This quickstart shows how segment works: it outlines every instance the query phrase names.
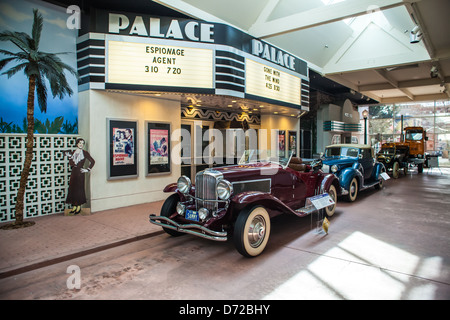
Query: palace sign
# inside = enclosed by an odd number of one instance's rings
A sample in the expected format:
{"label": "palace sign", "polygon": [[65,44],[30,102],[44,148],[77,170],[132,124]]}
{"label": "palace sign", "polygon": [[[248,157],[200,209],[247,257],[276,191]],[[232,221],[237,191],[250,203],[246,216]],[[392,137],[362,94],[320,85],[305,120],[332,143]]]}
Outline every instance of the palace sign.
{"label": "palace sign", "polygon": [[82,79],[81,84],[89,83],[88,87],[125,90],[158,91],[213,94],[239,97],[306,110],[309,105],[309,82],[306,62],[279,48],[227,25],[186,19],[96,10],[90,31],[79,37],[78,50],[78,61]]}

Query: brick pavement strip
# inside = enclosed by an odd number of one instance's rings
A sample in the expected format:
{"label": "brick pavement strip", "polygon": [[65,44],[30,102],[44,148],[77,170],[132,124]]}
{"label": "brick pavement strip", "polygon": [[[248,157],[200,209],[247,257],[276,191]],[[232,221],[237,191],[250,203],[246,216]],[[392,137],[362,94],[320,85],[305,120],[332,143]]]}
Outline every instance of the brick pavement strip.
{"label": "brick pavement strip", "polygon": [[152,236],[162,234],[160,227],[148,223],[148,214],[159,212],[163,201],[150,203],[103,211],[84,216],[65,216],[61,214],[57,214],[31,219],[36,222],[32,227],[8,230],[0,230],[0,278],[42,267],[43,266],[67,260],[82,255],[88,254]]}

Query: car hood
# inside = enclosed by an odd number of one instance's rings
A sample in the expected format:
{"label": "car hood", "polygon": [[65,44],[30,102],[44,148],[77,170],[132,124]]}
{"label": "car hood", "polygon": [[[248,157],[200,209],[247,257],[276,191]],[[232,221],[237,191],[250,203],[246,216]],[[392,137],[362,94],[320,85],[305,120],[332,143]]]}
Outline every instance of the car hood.
{"label": "car hood", "polygon": [[205,173],[210,172],[214,172],[223,175],[223,178],[231,182],[255,179],[269,178],[273,175],[277,173],[282,167],[275,163],[253,163],[255,164],[234,165],[221,167],[217,167],[210,169],[203,170]]}
{"label": "car hood", "polygon": [[395,154],[386,154],[378,153],[377,156],[377,158],[391,158],[395,156]]}
{"label": "car hood", "polygon": [[356,161],[358,161],[358,158],[356,157],[343,157],[335,158],[329,157],[331,158],[325,158],[322,160],[323,164],[329,165],[330,166],[335,165],[352,164]]}

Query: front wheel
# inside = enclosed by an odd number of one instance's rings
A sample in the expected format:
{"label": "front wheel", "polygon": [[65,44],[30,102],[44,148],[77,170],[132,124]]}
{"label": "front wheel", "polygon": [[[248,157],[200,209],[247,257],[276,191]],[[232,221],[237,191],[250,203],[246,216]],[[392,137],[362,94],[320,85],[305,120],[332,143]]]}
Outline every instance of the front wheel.
{"label": "front wheel", "polygon": [[[178,203],[179,199],[180,200],[178,195],[177,194],[173,194],[167,198],[164,203],[161,209],[160,214],[160,215],[166,217],[170,217],[175,211],[176,213],[176,207]],[[186,233],[181,233],[172,229],[166,228],[163,227],[163,230],[168,234],[172,236],[180,236],[185,234]]]}
{"label": "front wheel", "polygon": [[332,205],[325,208],[326,215],[329,217],[333,216],[335,212],[337,199],[337,194],[336,189],[334,185],[331,185],[328,191],[329,196],[332,198],[335,203]]}
{"label": "front wheel", "polygon": [[267,210],[260,206],[246,208],[240,212],[236,221],[234,229],[233,241],[238,252],[247,257],[255,257],[262,253],[266,246],[270,235],[270,226],[271,228],[270,218]]}
{"label": "front wheel", "polygon": [[347,200],[351,202],[355,201],[357,197],[358,193],[358,181],[356,177],[355,177],[351,180],[350,184],[348,192],[349,192],[347,196]]}
{"label": "front wheel", "polygon": [[399,177],[399,163],[397,162],[396,161],[393,165],[393,178],[396,179]]}

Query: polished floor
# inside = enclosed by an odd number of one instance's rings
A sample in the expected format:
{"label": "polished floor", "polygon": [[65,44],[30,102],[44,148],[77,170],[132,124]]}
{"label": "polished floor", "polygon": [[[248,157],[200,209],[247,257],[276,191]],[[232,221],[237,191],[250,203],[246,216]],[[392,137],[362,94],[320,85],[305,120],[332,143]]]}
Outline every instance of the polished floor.
{"label": "polished floor", "polygon": [[[148,223],[148,214],[158,210],[163,202],[154,203],[95,213],[89,216],[66,217],[58,215],[35,219],[36,225],[26,230],[0,230],[0,299],[196,299],[200,300],[269,299],[334,299],[343,300],[378,299],[401,300],[420,299],[429,300],[450,300],[450,168],[427,170],[420,174],[413,170],[399,178],[386,181],[382,190],[369,189],[360,193],[355,203],[340,202],[326,234],[319,232],[316,215],[300,218],[293,216],[280,216],[273,219],[269,244],[262,255],[251,259],[242,257],[234,248],[232,241],[215,242],[187,235],[175,238],[160,232],[159,228]],[[66,268],[70,265],[80,266],[83,275],[81,289],[73,291],[66,287]]]}

